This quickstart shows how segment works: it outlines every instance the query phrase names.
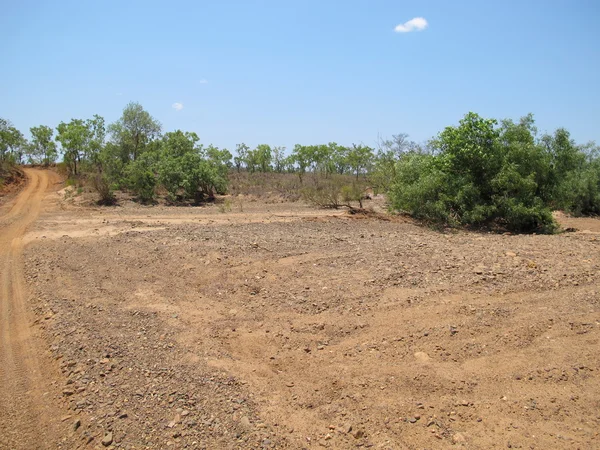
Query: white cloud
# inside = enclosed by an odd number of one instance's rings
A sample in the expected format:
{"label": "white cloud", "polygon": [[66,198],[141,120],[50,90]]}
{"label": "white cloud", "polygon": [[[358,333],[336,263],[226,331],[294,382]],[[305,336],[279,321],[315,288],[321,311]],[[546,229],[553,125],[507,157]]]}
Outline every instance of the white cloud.
{"label": "white cloud", "polygon": [[406,33],[416,31],[422,31],[427,28],[428,24],[427,20],[421,17],[416,17],[402,24],[397,25],[395,28],[395,32],[400,33]]}
{"label": "white cloud", "polygon": [[208,82],[208,80],[203,78],[204,79],[200,79],[199,82],[201,84],[207,84]]}
{"label": "white cloud", "polygon": [[181,111],[184,107],[184,105],[182,103],[178,102],[174,103],[171,107],[177,111]]}

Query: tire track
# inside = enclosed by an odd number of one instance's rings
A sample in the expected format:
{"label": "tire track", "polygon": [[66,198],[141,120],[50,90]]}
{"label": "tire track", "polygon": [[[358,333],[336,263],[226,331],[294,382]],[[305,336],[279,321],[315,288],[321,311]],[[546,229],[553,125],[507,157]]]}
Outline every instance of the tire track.
{"label": "tire track", "polygon": [[26,301],[22,262],[23,236],[28,226],[34,222],[40,213],[42,200],[49,185],[49,171],[26,169],[29,184],[16,199],[10,211],[0,219],[0,224],[5,224],[0,229],[0,280],[1,284],[0,313],[0,449],[45,449],[57,441],[51,416],[57,412],[49,400],[50,383],[48,377],[41,371],[44,367],[39,360],[42,353],[36,347],[35,338],[32,333]]}

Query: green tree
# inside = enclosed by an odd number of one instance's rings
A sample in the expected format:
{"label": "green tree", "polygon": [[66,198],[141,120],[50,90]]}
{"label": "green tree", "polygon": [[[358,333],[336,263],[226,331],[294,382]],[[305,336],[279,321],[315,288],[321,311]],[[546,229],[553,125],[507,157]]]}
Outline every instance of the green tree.
{"label": "green tree", "polygon": [[85,121],[80,119],[73,119],[68,123],[61,122],[57,128],[57,135],[56,140],[60,142],[63,150],[63,158],[68,167],[71,174],[78,175],[78,166],[84,156],[89,144],[91,137],[91,132]]}
{"label": "green tree", "polygon": [[[207,159],[215,168],[223,179],[227,179],[228,173],[232,166],[231,160],[233,155],[226,149],[220,149],[210,144],[206,149],[205,153]],[[218,193],[223,194],[225,193],[221,190],[219,190]]]}
{"label": "green tree", "polygon": [[311,150],[309,147],[296,144],[292,152],[291,159],[296,167],[301,182],[303,181],[303,177],[306,172],[307,168],[310,167],[311,161]]}
{"label": "green tree", "polygon": [[237,156],[234,157],[234,164],[238,173],[240,172],[243,165],[246,164],[249,148],[246,144],[242,143],[241,144],[237,144],[236,149]]}
{"label": "green tree", "polygon": [[348,164],[351,168],[357,179],[358,179],[360,174],[364,173],[368,170],[372,163],[374,158],[373,149],[367,146],[353,144],[351,148],[348,150],[347,157]]}
{"label": "green tree", "polygon": [[35,162],[39,162],[45,165],[48,165],[55,162],[58,156],[56,143],[54,142],[53,137],[54,132],[52,128],[47,126],[41,125],[41,126],[29,128],[32,138],[28,147],[27,152],[31,161]]}
{"label": "green tree", "polygon": [[387,192],[390,188],[396,176],[396,163],[409,152],[418,152],[420,150],[415,142],[408,140],[408,134],[402,133],[397,135],[393,135],[391,139],[378,139],[378,151],[374,158],[373,167],[370,177],[373,187],[377,191]]}
{"label": "green tree", "polygon": [[271,147],[266,144],[260,144],[254,151],[254,156],[258,169],[263,173],[271,171],[272,152]]}
{"label": "green tree", "polygon": [[347,147],[334,143],[329,144],[332,150],[333,163],[336,174],[343,175],[349,173],[351,169],[348,159],[348,154],[349,150]]}
{"label": "green tree", "polygon": [[0,118],[0,161],[5,161],[10,159],[17,163],[21,163],[22,157],[27,145],[27,142],[22,133],[12,125],[12,123],[6,119]]}
{"label": "green tree", "polygon": [[108,128],[109,133],[113,142],[121,148],[121,156],[124,162],[135,161],[144,151],[150,142],[160,136],[161,129],[161,124],[148,113],[139,103],[131,102],[124,109],[121,118],[114,123],[110,124]]}
{"label": "green tree", "polygon": [[285,151],[285,147],[272,147],[272,153],[273,171],[280,173],[285,170],[285,158],[286,160]]}
{"label": "green tree", "polygon": [[89,131],[89,139],[86,148],[84,148],[84,156],[87,161],[92,164],[98,164],[100,154],[105,144],[106,134],[106,127],[104,118],[98,115],[94,115],[92,119],[86,120],[86,125]]}

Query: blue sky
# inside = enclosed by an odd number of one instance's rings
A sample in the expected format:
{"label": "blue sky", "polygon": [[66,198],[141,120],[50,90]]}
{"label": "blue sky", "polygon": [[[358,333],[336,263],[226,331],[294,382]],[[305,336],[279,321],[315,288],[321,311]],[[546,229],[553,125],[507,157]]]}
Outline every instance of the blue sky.
{"label": "blue sky", "polygon": [[[115,121],[128,101],[139,101],[167,130],[197,131],[203,142],[233,149],[236,143],[284,145],[336,142],[375,144],[377,137],[406,132],[416,141],[425,141],[472,110],[488,117],[516,119],[532,111],[542,132],[565,126],[578,142],[600,141],[600,4],[598,0],[562,1],[347,1],[250,1],[56,1],[0,0],[0,37],[2,44],[0,79],[0,116],[11,120],[22,131],[39,124],[55,126],[61,121],[101,114],[109,122]],[[419,16],[427,21],[425,30],[397,33],[395,27]],[[183,109],[173,109],[174,103],[182,103]]]}

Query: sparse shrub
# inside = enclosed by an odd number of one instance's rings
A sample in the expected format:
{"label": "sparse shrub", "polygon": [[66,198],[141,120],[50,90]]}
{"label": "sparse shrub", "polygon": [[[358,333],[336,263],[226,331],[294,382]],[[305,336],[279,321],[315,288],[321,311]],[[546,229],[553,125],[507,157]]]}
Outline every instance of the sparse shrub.
{"label": "sparse shrub", "polygon": [[337,209],[341,207],[353,208],[352,202],[359,204],[362,209],[362,201],[365,189],[365,183],[350,176],[341,176],[335,175],[327,178],[313,178],[311,185],[305,186],[302,191],[303,198],[308,202],[322,208],[330,208]]}
{"label": "sparse shrub", "polygon": [[116,202],[116,198],[109,182],[105,174],[101,173],[91,174],[90,183],[92,187],[99,195],[98,204],[103,205],[112,205]]}
{"label": "sparse shrub", "polygon": [[232,208],[232,204],[231,199],[227,198],[223,200],[223,202],[219,204],[219,211],[222,213],[231,212]]}
{"label": "sparse shrub", "polygon": [[249,195],[258,198],[264,198],[268,200],[274,196],[286,201],[298,201],[302,196],[301,192],[302,185],[299,179],[295,174],[270,172],[266,173],[259,172],[251,173],[245,171],[235,172],[229,173],[228,192],[233,195]]}

